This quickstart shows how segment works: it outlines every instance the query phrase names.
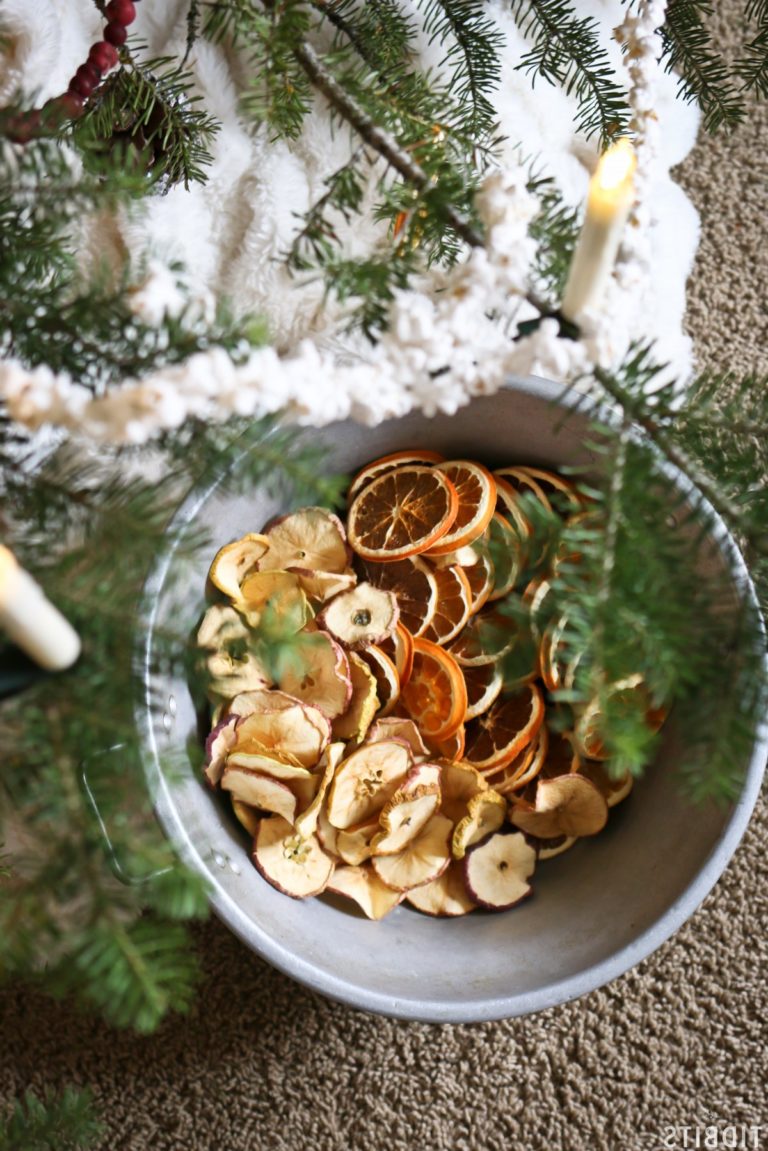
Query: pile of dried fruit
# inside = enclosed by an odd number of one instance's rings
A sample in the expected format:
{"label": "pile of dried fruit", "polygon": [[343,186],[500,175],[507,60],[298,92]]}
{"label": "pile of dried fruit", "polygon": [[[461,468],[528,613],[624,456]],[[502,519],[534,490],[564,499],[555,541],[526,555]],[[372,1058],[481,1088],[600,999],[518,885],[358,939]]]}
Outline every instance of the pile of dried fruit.
{"label": "pile of dried fruit", "polygon": [[[557,652],[562,621],[551,622],[530,646],[530,664],[512,683],[504,679],[504,659],[521,637],[515,619],[498,609],[514,590],[535,607],[549,589],[544,560],[531,555],[535,541],[520,493],[535,497],[549,510],[556,496],[570,515],[584,512],[578,496],[562,477],[539,468],[509,467],[492,473],[472,460],[445,461],[434,451],[399,452],[371,463],[355,477],[349,489],[347,523],[323,508],[304,507],[220,549],[210,569],[210,581],[225,599],[207,610],[197,638],[206,653],[215,723],[207,741],[206,778],[230,794],[236,816],[253,837],[253,863],[271,884],[295,898],[330,891],[353,898],[370,918],[380,918],[403,900],[429,914],[458,916],[477,908],[506,909],[528,895],[535,864],[602,830],[610,807],[629,793],[632,780],[614,781],[603,765],[595,714],[585,709],[568,735],[551,735],[545,720],[548,696],[569,674]],[[268,623],[295,634],[297,656],[271,676],[258,657],[258,639]],[[643,689],[639,676],[616,686],[621,693]]]}

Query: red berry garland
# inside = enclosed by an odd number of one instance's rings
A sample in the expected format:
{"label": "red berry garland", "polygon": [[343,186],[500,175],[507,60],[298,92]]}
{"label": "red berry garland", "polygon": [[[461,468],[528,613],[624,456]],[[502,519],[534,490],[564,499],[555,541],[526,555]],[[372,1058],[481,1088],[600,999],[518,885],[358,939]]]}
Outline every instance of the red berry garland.
{"label": "red berry garland", "polygon": [[100,84],[105,74],[119,63],[118,49],[124,45],[127,39],[127,27],[136,19],[136,8],[133,0],[110,0],[105,10],[108,21],[101,40],[91,46],[87,60],[79,67],[69,83],[67,92],[46,102],[42,109],[36,109],[11,117],[0,123],[0,129],[11,141],[22,144],[59,126],[63,121],[75,119],[83,113],[86,102]]}

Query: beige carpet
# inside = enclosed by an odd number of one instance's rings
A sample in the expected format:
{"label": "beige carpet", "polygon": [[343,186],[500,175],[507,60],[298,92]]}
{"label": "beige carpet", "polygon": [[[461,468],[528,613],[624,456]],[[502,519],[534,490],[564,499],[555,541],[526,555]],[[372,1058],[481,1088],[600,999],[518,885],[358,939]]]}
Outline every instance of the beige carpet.
{"label": "beige carpet", "polygon": [[[441,1151],[583,1151],[648,1151],[660,1147],[704,1146],[706,1126],[763,1125],[759,1144],[738,1130],[739,1146],[768,1147],[768,1041],[764,1022],[768,1013],[768,821],[763,801],[728,871],[687,927],[634,971],[575,1003],[525,1019],[478,1026],[424,1026],[369,1017],[311,995],[248,953],[226,929],[213,920],[196,931],[206,976],[193,1015],[169,1020],[155,1036],[146,1040],[119,1033],[19,988],[0,992],[0,1102],[26,1087],[91,1085],[108,1129],[104,1151]],[[702,141],[679,175],[703,214],[703,240],[691,292],[690,322],[702,366],[768,371],[768,319],[765,304],[768,264],[764,215],[768,175],[768,112],[761,110],[735,136]],[[718,6],[725,36],[734,0]]]}

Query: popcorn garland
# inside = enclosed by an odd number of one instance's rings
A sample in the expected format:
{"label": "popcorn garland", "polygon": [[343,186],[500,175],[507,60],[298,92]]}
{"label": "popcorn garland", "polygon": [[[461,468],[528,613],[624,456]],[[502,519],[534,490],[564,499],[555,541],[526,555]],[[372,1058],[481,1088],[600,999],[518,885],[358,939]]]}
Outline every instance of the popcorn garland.
{"label": "popcorn garland", "polygon": [[[297,424],[320,426],[349,417],[369,426],[419,408],[427,414],[454,413],[473,396],[496,392],[510,375],[540,375],[566,383],[588,376],[595,366],[609,368],[621,361],[631,341],[640,298],[648,285],[650,213],[646,202],[658,155],[655,78],[659,75],[657,30],[664,21],[666,0],[645,0],[614,32],[628,55],[636,150],[638,199],[611,285],[599,307],[584,316],[581,341],[561,338],[557,319],[543,318],[534,332],[513,340],[505,329],[538,315],[525,298],[537,247],[527,231],[540,206],[527,188],[527,172],[521,167],[490,173],[475,200],[486,228],[487,248],[472,249],[465,263],[425,276],[417,288],[398,291],[389,310],[388,327],[377,345],[346,356],[346,363],[305,339],[291,356],[282,358],[270,347],[245,351],[238,362],[219,346],[197,353],[182,365],[167,366],[140,380],[129,380],[101,395],[44,365],[30,370],[13,358],[0,360],[0,395],[11,418],[31,429],[54,425],[102,444],[139,445],[192,419],[223,421],[234,416],[254,418],[282,411]],[[165,315],[183,318],[188,325],[211,319],[213,300],[187,297],[168,268],[153,261],[146,281],[129,295],[129,308],[147,324],[159,324]]]}

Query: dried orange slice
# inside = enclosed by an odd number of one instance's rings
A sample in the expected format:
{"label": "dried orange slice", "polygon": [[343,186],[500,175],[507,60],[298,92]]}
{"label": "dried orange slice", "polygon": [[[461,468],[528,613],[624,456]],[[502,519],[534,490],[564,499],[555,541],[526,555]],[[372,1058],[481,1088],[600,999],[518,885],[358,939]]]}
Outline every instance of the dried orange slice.
{"label": "dried orange slice", "polygon": [[503,685],[503,675],[498,663],[495,661],[462,668],[467,689],[468,703],[465,718],[465,723],[482,714],[489,709],[501,692]]}
{"label": "dried orange slice", "polygon": [[375,478],[358,493],[349,510],[347,527],[349,543],[357,554],[366,559],[382,562],[390,562],[421,553],[434,546],[449,530],[455,521],[459,505],[456,489],[448,478],[437,469],[420,465],[405,465]]}
{"label": "dried orange slice", "polygon": [[466,733],[463,722],[458,728],[448,739],[439,741],[434,740],[430,741],[432,748],[444,759],[454,763],[460,761],[463,757],[465,745]]}
{"label": "dried orange slice", "polygon": [[477,561],[473,566],[461,567],[469,584],[472,597],[472,614],[476,613],[485,605],[494,589],[496,577],[493,562],[487,547],[476,545]]}
{"label": "dried orange slice", "polygon": [[564,497],[576,510],[582,510],[583,502],[574,484],[558,474],[548,469],[529,466],[519,466],[518,472],[529,481],[534,481],[542,493],[552,502],[551,498],[554,494],[556,506]]}
{"label": "dried orange slice", "polygon": [[398,620],[395,630],[391,636],[379,642],[377,646],[390,658],[396,667],[401,685],[405,684],[410,676],[413,660],[413,637],[406,627]]}
{"label": "dried orange slice", "polygon": [[494,586],[487,598],[492,601],[502,598],[513,589],[524,566],[525,558],[520,536],[508,518],[497,512],[492,518],[487,530],[487,544],[494,571]]}
{"label": "dried orange slice", "polygon": [[393,592],[396,596],[400,612],[400,621],[413,637],[423,634],[433,618],[437,606],[438,587],[434,572],[426,562],[418,557],[411,557],[391,564],[369,563],[364,565],[366,578],[376,587]]}
{"label": "dried orange slice", "polygon": [[445,536],[430,550],[435,556],[443,555],[474,542],[483,532],[494,514],[496,501],[496,484],[493,476],[486,468],[475,462],[467,460],[456,460],[436,465],[437,469],[449,478],[456,490],[459,502],[455,521]]}
{"label": "dried orange slice", "polygon": [[425,638],[435,643],[444,645],[454,639],[466,624],[470,617],[472,608],[472,595],[470,585],[462,568],[455,566],[437,570],[434,574],[438,590],[437,606],[433,618],[423,634]]}
{"label": "dried orange slice", "polygon": [[543,488],[532,473],[532,469],[517,466],[498,469],[494,474],[497,480],[502,480],[517,493],[529,493],[535,496],[547,510],[551,510],[551,504]]}
{"label": "dried orange slice", "polygon": [[400,698],[409,715],[419,726],[426,739],[441,742],[450,738],[462,724],[467,704],[467,693],[461,669],[450,655],[438,645],[419,637],[414,640],[414,661],[410,679],[402,690]]}
{"label": "dried orange slice", "polygon": [[520,751],[531,743],[543,722],[545,707],[543,695],[537,685],[530,683],[513,695],[500,697],[489,710],[467,725],[467,736],[464,759],[481,771],[509,764]]}
{"label": "dried orange slice", "polygon": [[426,449],[406,449],[387,454],[371,462],[364,467],[353,477],[348,490],[347,497],[350,502],[366,485],[376,478],[403,465],[432,465],[443,462],[444,458],[440,453]]}

